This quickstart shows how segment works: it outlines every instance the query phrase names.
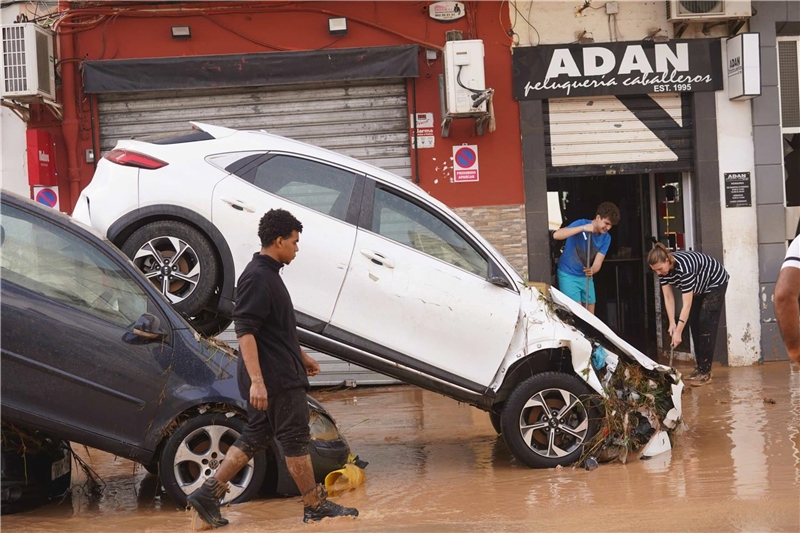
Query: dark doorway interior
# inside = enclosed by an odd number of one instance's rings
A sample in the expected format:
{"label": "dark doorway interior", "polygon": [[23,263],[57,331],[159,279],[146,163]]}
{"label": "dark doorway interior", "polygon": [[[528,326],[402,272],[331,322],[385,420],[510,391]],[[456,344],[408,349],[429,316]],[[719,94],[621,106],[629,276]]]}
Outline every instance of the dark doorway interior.
{"label": "dark doorway interior", "polygon": [[[649,175],[645,174],[608,176],[548,178],[548,192],[558,194],[562,225],[566,226],[580,218],[594,219],[597,206],[604,201],[614,202],[619,208],[621,215],[620,223],[610,230],[612,241],[601,270],[595,277],[595,287],[597,298],[596,315],[624,339],[645,353],[655,353],[655,328],[653,317],[652,275],[646,265],[646,253],[651,248]],[[557,267],[557,256],[552,267],[554,274]]]}

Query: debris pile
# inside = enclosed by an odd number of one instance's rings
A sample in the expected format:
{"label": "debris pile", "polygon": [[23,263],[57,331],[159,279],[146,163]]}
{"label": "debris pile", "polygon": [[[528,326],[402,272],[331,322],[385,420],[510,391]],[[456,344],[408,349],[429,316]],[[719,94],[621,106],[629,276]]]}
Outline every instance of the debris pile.
{"label": "debris pile", "polygon": [[593,457],[602,462],[617,460],[624,463],[633,457],[640,457],[645,450],[645,446],[655,437],[672,440],[673,435],[681,426],[675,414],[673,400],[673,383],[678,379],[675,374],[649,370],[612,354],[605,358],[602,368],[598,373],[608,396],[597,398],[598,431],[585,447],[581,463]]}

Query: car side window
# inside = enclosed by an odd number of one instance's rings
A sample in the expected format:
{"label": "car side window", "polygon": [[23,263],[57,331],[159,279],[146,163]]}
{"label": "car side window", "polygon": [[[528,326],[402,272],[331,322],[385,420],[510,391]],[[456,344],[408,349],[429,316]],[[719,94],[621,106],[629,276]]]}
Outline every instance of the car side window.
{"label": "car side window", "polygon": [[266,191],[319,212],[341,220],[345,219],[352,194],[356,176],[351,172],[317,162],[290,156],[278,155],[259,165],[252,175],[253,184]]}
{"label": "car side window", "polygon": [[413,203],[388,191],[378,188],[375,192],[372,227],[375,232],[387,238],[415,249],[467,271],[483,277],[488,275],[488,262],[475,248],[447,223],[432,213]]}
{"label": "car side window", "polygon": [[86,241],[44,220],[7,205],[3,205],[2,214],[3,239],[0,248],[0,275],[4,281],[9,282],[127,329],[147,310],[148,297],[145,291],[130,278],[128,272]]}

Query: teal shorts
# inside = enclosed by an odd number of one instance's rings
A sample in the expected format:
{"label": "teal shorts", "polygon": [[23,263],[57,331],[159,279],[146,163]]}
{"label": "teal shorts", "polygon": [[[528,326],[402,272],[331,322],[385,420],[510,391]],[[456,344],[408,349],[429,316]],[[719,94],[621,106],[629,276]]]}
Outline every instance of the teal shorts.
{"label": "teal shorts", "polygon": [[[583,304],[587,304],[587,277],[583,276],[575,276],[558,270],[557,275],[559,286],[559,290],[578,303]],[[594,283],[593,279],[589,279],[588,290],[588,304],[596,304],[596,299]]]}

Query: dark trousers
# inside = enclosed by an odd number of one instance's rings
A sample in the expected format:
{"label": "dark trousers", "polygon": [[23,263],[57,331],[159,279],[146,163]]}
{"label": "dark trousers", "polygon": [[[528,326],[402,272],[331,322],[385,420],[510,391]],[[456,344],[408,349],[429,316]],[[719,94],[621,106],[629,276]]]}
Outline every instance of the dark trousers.
{"label": "dark trousers", "polygon": [[702,295],[694,295],[688,321],[695,351],[697,369],[704,374],[711,371],[720,317],[724,304],[727,284]]}

